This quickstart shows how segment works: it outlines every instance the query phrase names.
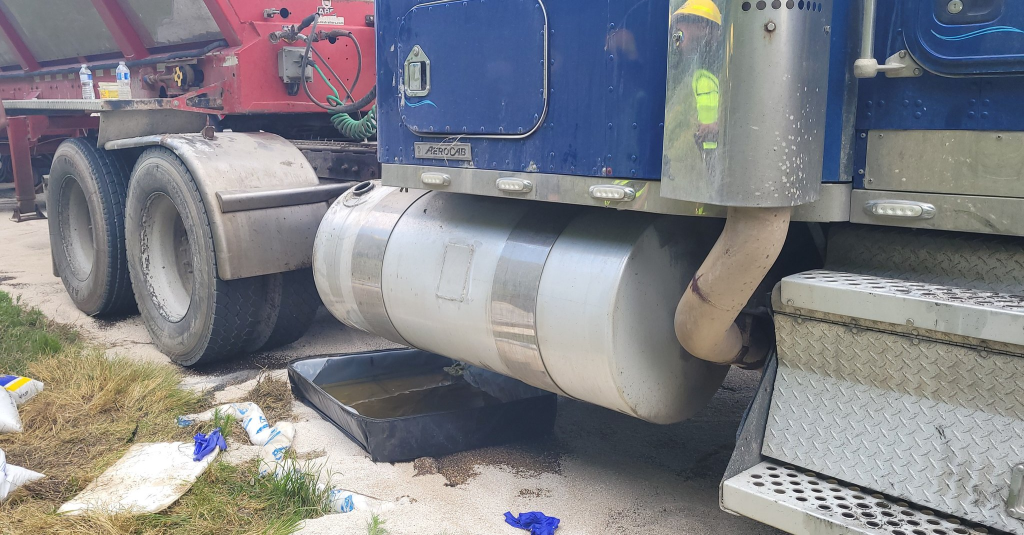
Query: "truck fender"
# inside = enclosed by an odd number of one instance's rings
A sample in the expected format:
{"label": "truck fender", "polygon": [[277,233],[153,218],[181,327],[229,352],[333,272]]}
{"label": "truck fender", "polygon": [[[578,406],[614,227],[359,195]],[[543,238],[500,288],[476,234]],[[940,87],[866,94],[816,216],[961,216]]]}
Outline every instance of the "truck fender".
{"label": "truck fender", "polygon": [[319,180],[314,170],[302,153],[286,139],[270,133],[217,132],[210,138],[201,133],[155,135],[111,141],[104,144],[104,148],[112,150],[159,145],[170,149],[182,160],[194,178],[206,209],[212,230],[219,277],[225,281],[282,272],[311,267],[313,243],[320,222],[327,210],[327,203],[323,202],[241,211],[225,212],[218,201],[217,192],[285,190],[318,186]]}

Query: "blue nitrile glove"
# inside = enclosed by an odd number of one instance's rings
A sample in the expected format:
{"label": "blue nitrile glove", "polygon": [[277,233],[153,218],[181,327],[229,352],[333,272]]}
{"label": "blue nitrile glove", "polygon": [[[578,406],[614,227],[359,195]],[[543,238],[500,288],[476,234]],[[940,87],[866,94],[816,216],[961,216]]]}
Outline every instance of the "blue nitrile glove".
{"label": "blue nitrile glove", "polygon": [[505,512],[505,522],[516,528],[530,531],[531,535],[553,535],[558,527],[561,519],[547,516],[539,512],[534,512],[520,513],[518,518],[514,517],[510,512]]}
{"label": "blue nitrile glove", "polygon": [[218,447],[225,452],[227,448],[225,440],[221,433],[220,428],[216,428],[207,435],[198,432],[194,437],[195,445],[193,456],[194,461],[200,461],[210,454]]}

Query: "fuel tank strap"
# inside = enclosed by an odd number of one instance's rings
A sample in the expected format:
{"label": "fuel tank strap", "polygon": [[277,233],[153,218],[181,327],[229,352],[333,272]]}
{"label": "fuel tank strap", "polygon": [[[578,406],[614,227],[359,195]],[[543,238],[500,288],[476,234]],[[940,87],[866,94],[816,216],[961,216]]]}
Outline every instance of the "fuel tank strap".
{"label": "fuel tank strap", "polygon": [[544,364],[539,345],[536,320],[538,292],[543,269],[552,247],[569,222],[578,214],[578,208],[556,210],[542,205],[526,213],[509,235],[498,261],[491,294],[490,319],[497,352],[504,363],[515,377],[531,385],[563,395],[567,395],[551,378]]}

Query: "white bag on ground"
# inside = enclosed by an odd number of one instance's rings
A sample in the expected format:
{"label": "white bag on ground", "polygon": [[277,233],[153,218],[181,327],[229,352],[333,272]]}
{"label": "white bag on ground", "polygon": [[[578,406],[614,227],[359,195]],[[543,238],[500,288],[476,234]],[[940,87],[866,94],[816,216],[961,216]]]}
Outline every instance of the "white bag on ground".
{"label": "white bag on ground", "polygon": [[171,505],[193,486],[195,482],[219,454],[219,448],[199,462],[193,461],[194,443],[173,442],[137,444],[131,447],[125,455],[70,501],[61,506],[57,513],[77,514],[87,511],[107,514],[130,513],[156,513]]}
{"label": "white bag on ground", "polygon": [[331,513],[346,513],[354,511],[370,511],[376,513],[380,513],[385,512],[399,505],[406,505],[410,502],[408,498],[403,497],[396,502],[386,501],[355,493],[347,490],[334,488],[330,492],[329,509]]}
{"label": "white bag on ground", "polygon": [[11,394],[6,390],[0,387],[0,434],[15,433],[20,433],[23,429],[22,421],[15,401]]}
{"label": "white bag on ground", "polygon": [[44,475],[39,473],[6,463],[6,457],[4,451],[0,448],[0,502],[2,502],[16,489],[26,484],[44,477]]}
{"label": "white bag on ground", "polygon": [[9,392],[17,405],[21,405],[39,393],[43,391],[44,387],[43,383],[39,381],[25,377],[12,375],[0,375],[0,386]]}
{"label": "white bag on ground", "polygon": [[17,488],[26,484],[46,478],[37,471],[35,471],[11,464],[7,464],[7,455],[0,449],[0,501],[4,500]]}

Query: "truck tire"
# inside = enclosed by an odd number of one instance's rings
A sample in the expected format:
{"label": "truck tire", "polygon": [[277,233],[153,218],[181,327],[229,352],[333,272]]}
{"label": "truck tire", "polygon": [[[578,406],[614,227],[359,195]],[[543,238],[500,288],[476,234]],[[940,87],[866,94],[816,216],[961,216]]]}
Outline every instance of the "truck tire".
{"label": "truck tire", "polygon": [[96,146],[94,141],[75,137],[62,142],[55,153],[50,174],[47,203],[51,248],[55,269],[76,307],[90,316],[122,314],[133,311],[134,303],[126,258],[124,216],[128,171],[122,159]]}
{"label": "truck tire", "polygon": [[162,146],[145,150],[136,164],[129,187],[126,212],[127,246],[130,272],[140,313],[155,345],[175,362],[183,366],[202,365],[246,353],[260,335],[260,314],[265,308],[265,278],[257,277],[227,281],[219,278],[212,232],[206,209],[192,174],[174,153]]}
{"label": "truck tire", "polygon": [[263,316],[265,338],[257,349],[266,351],[292,343],[302,337],[309,329],[322,303],[316,288],[311,268],[265,276],[266,300],[266,312]]}

